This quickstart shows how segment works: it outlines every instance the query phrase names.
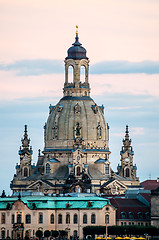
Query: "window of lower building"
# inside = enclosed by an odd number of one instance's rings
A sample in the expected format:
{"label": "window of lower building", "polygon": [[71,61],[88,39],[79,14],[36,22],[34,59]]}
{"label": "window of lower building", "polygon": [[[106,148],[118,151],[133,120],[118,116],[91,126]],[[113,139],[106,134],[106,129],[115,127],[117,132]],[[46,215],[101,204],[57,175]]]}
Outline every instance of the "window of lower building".
{"label": "window of lower building", "polygon": [[62,214],[59,214],[58,217],[58,224],[62,224]]}
{"label": "window of lower building", "polygon": [[123,226],[123,222],[121,222],[121,226]]}
{"label": "window of lower building", "polygon": [[17,216],[17,223],[21,223],[22,221],[22,216],[23,215],[19,214]]}
{"label": "window of lower building", "polygon": [[39,224],[42,224],[43,222],[43,213],[39,213]]}
{"label": "window of lower building", "polygon": [[128,223],[124,222],[124,226],[128,225],[126,224]]}
{"label": "window of lower building", "polygon": [[5,231],[3,230],[2,229],[1,234],[2,239],[5,239]]}
{"label": "window of lower building", "polygon": [[77,224],[78,220],[77,218],[77,214],[74,214],[74,224]]}
{"label": "window of lower building", "polygon": [[1,213],[1,224],[5,224],[5,213]]}
{"label": "window of lower building", "polygon": [[133,212],[129,212],[129,219],[134,219],[134,213]]}
{"label": "window of lower building", "polygon": [[68,212],[66,215],[66,224],[70,224],[70,214]]}
{"label": "window of lower building", "polygon": [[139,219],[142,219],[143,218],[143,214],[141,212],[137,212],[139,213],[137,214]]}
{"label": "window of lower building", "polygon": [[105,223],[109,224],[109,215],[107,213],[105,216]]}
{"label": "window of lower building", "polygon": [[126,219],[126,212],[121,212],[121,217],[122,219]]}
{"label": "window of lower building", "polygon": [[51,214],[50,217],[50,223],[53,224],[54,224],[54,214]]}
{"label": "window of lower building", "polygon": [[29,214],[27,214],[25,220],[26,225],[27,224],[31,224],[31,215]]}
{"label": "window of lower building", "polygon": [[15,215],[13,213],[11,216],[11,224],[14,224],[15,222]]}
{"label": "window of lower building", "polygon": [[87,214],[84,214],[83,217],[83,224],[87,224]]}
{"label": "window of lower building", "polygon": [[95,224],[96,222],[96,217],[94,213],[91,215],[91,224]]}

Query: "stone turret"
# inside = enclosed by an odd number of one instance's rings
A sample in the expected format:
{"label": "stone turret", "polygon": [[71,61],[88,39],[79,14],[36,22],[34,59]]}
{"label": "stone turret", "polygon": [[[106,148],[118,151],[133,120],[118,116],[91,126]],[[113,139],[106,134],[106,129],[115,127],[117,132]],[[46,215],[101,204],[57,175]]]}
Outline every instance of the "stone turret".
{"label": "stone turret", "polygon": [[121,165],[117,167],[118,173],[121,176],[130,179],[139,181],[138,180],[138,178],[136,176],[136,172],[137,168],[136,165],[133,165],[133,157],[134,153],[133,149],[131,145],[131,139],[129,137],[129,132],[128,125],[126,125],[125,138],[123,140],[123,144],[122,148],[120,152],[121,158]]}

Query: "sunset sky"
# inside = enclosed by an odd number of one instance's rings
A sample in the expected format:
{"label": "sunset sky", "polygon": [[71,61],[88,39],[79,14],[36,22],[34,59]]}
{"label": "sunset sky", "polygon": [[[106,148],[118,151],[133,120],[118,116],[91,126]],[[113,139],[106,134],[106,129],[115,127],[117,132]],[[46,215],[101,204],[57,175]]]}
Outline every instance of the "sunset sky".
{"label": "sunset sky", "polygon": [[137,173],[141,181],[159,178],[159,158],[158,154],[159,144],[159,0],[83,0],[79,1],[71,0],[13,0],[0,0],[0,137],[0,195],[4,188],[7,194],[11,194],[9,186],[15,172],[15,167],[19,160],[18,152],[24,132],[24,125],[28,124],[28,132],[34,152],[33,162],[37,162],[38,149],[43,150],[43,128],[48,116],[48,109],[50,104],[55,105],[62,96],[62,90],[64,82],[64,60],[67,55],[67,50],[75,40],[75,26],[79,25],[79,40],[86,49],[90,62],[90,72],[89,79],[91,87],[91,96],[97,104],[105,106],[105,117],[110,127],[110,140],[109,144],[111,153],[110,157],[111,167],[115,172],[120,159],[120,151],[125,133],[125,126],[129,124],[130,135],[134,152],[134,164],[138,166]]}

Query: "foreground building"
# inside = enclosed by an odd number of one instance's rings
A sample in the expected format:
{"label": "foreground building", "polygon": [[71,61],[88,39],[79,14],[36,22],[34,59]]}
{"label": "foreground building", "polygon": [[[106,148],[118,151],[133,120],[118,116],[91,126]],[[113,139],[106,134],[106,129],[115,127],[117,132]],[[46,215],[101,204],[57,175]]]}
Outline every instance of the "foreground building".
{"label": "foreground building", "polygon": [[156,189],[151,191],[151,225],[159,228],[159,187],[157,188]]}
{"label": "foreground building", "polygon": [[[129,136],[128,126],[126,126],[126,131],[121,152],[121,163],[117,168],[118,172],[116,174],[111,167],[109,157],[110,153],[109,146],[109,126],[105,119],[103,106],[98,106],[90,96],[89,71],[89,60],[86,54],[86,49],[81,46],[77,30],[76,35],[75,42],[68,50],[68,54],[65,60],[65,81],[63,91],[63,97],[55,106],[49,105],[50,113],[44,128],[44,138],[45,144],[43,152],[39,154],[36,166],[32,164],[32,149],[30,146],[30,140],[28,137],[27,126],[25,126],[24,138],[22,140],[22,145],[19,150],[20,162],[16,167],[16,173],[11,183],[11,188],[13,192],[22,191],[40,191],[44,193],[53,193],[82,192],[118,194],[123,194],[128,187],[140,186],[139,180],[136,174],[137,167],[133,163],[133,156],[134,154]],[[73,68],[73,80],[69,81],[69,68]],[[81,70],[83,66],[85,70],[85,78],[82,83]]]}
{"label": "foreground building", "polygon": [[88,196],[82,197],[51,197],[40,195],[31,195],[33,196],[17,197],[8,197],[0,198],[0,211],[1,221],[0,238],[4,239],[5,238],[9,237],[13,239],[22,239],[26,236],[31,237],[35,237],[36,230],[42,230],[43,232],[46,230],[64,230],[68,232],[68,236],[78,236],[81,240],[83,237],[83,227],[90,225],[94,226],[98,225],[104,226],[107,220],[108,225],[115,225],[116,209],[111,205],[109,200],[103,198],[97,197]]}

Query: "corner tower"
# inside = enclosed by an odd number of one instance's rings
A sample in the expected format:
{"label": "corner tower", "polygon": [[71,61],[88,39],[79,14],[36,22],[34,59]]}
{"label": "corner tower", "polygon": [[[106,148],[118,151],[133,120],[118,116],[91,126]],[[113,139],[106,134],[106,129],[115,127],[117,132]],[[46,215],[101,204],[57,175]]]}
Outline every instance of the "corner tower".
{"label": "corner tower", "polygon": [[138,181],[139,180],[136,176],[136,173],[137,169],[136,165],[133,165],[133,157],[134,153],[133,149],[131,145],[131,139],[129,137],[129,133],[128,126],[127,124],[125,134],[125,138],[123,140],[123,144],[122,148],[120,152],[121,158],[121,165],[117,167],[118,171],[118,174],[123,177],[129,179]]}

